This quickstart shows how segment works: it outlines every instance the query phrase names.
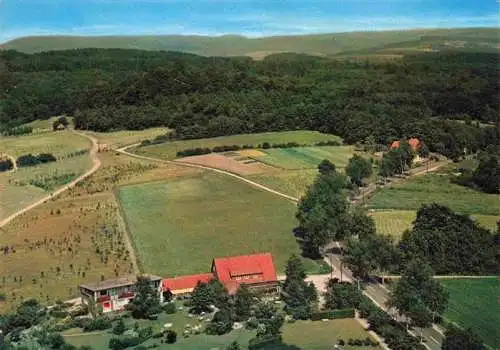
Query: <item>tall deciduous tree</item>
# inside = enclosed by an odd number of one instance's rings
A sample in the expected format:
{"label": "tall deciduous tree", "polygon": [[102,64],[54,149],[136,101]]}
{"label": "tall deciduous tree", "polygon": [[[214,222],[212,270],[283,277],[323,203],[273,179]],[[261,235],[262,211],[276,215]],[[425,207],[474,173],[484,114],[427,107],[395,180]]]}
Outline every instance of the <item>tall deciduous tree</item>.
{"label": "tall deciduous tree", "polygon": [[320,257],[320,248],[333,239],[340,239],[344,237],[348,234],[348,204],[346,196],[343,192],[346,181],[345,177],[338,175],[319,175],[316,180],[309,188],[306,194],[299,202],[296,216],[299,221],[300,225],[304,229],[303,242],[304,252],[312,257]]}
{"label": "tall deciduous tree", "polygon": [[149,318],[156,314],[160,312],[160,301],[158,291],[154,287],[149,278],[145,276],[138,276],[137,278],[135,295],[133,299],[126,307],[131,313],[134,318]]}
{"label": "tall deciduous tree", "polygon": [[318,166],[318,170],[320,174],[327,175],[335,175],[336,173],[336,168],[334,163],[327,159],[323,159]]}
{"label": "tall deciduous tree", "polygon": [[481,340],[471,329],[463,330],[453,326],[448,328],[445,334],[445,338],[440,349],[445,350],[460,350],[464,349],[471,350],[486,350],[486,347]]}
{"label": "tall deciduous tree", "polygon": [[350,158],[347,165],[345,170],[347,175],[350,177],[352,183],[358,186],[362,186],[364,179],[368,177],[372,174],[372,164],[370,160],[364,158],[359,155],[355,154],[352,158]]}
{"label": "tall deciduous tree", "polygon": [[234,307],[237,318],[242,321],[248,319],[251,313],[251,307],[253,303],[253,294],[245,284],[241,284],[234,297]]}
{"label": "tall deciduous tree", "polygon": [[480,158],[479,164],[475,171],[473,172],[472,177],[473,182],[482,189],[485,193],[500,193],[500,165],[498,161],[498,156],[491,154]]}

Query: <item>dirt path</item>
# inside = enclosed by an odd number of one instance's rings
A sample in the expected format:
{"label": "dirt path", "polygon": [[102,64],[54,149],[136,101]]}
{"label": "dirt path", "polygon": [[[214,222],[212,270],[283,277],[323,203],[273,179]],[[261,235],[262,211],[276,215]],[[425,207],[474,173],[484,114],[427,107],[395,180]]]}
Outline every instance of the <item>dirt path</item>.
{"label": "dirt path", "polygon": [[231,172],[211,167],[193,164],[175,161],[170,161],[157,158],[149,157],[135,154],[127,151],[128,148],[134,147],[140,144],[135,144],[116,149],[116,151],[126,155],[140,159],[171,164],[188,167],[202,169],[230,176],[239,180],[247,183],[252,186],[285,198],[295,203],[298,203],[299,199],[285,194],[272,189]]}
{"label": "dirt path", "polygon": [[86,138],[90,140],[92,144],[89,154],[93,164],[92,168],[69,183],[58,189],[52,193],[46,196],[24,208],[14,213],[8,217],[0,221],[0,228],[6,225],[14,219],[19,216],[34,208],[56,196],[71,188],[81,181],[88,177],[98,170],[101,165],[101,163],[97,155],[98,147],[98,142],[96,138],[92,136],[79,132],[73,130],[72,132],[76,134]]}

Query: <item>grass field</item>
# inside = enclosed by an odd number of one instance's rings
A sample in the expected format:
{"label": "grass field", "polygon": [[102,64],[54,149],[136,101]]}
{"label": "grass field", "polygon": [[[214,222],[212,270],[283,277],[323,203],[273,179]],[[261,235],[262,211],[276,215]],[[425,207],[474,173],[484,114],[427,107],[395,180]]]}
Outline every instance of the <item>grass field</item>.
{"label": "grass field", "polygon": [[137,143],[147,139],[151,139],[169,132],[169,129],[160,127],[156,128],[152,128],[143,130],[137,130],[131,131],[127,130],[103,133],[97,132],[92,132],[88,131],[87,133],[97,138],[100,143],[115,146],[113,147],[118,147]]}
{"label": "grass field", "polygon": [[327,159],[333,162],[338,169],[343,169],[347,165],[348,159],[352,157],[354,153],[354,150],[352,146],[325,146],[321,147],[304,147],[277,149],[268,149],[262,151],[267,155],[255,157],[255,159],[266,164],[277,167],[289,170],[306,169],[310,169],[317,168],[317,166],[322,160]]}
{"label": "grass field", "polygon": [[253,175],[247,177],[256,182],[283,193],[289,195],[299,198],[304,195],[309,185],[313,183],[318,171],[314,169],[306,169],[302,170],[296,170],[282,171],[278,173]]}
{"label": "grass field", "polygon": [[[292,233],[295,224],[295,205],[272,194],[251,187],[234,179],[222,175],[209,173],[193,176],[189,176],[165,182],[148,183],[120,188],[119,197],[144,270],[155,274],[171,276],[204,272],[209,271],[212,258],[258,252],[272,252],[278,269],[282,272],[286,261],[291,254],[299,252],[299,247]],[[314,262],[307,260],[308,271],[315,272],[318,267]]]}
{"label": "grass field", "polygon": [[276,132],[249,134],[245,134],[203,139],[175,141],[161,144],[136,148],[136,153],[166,159],[171,159],[175,158],[177,152],[186,149],[201,147],[205,147],[212,148],[216,146],[227,145],[241,145],[248,144],[257,145],[265,142],[272,143],[279,143],[296,142],[300,144],[312,144],[316,142],[334,140],[340,142],[342,141],[338,136],[320,133],[313,131],[288,131],[284,132]]}
{"label": "grass field", "polygon": [[73,151],[88,148],[90,147],[90,142],[84,137],[70,133],[70,131],[59,131],[20,136],[0,137],[0,152],[6,153],[17,158],[18,156],[30,153],[52,153],[56,156],[64,155]]}
{"label": "grass field", "polygon": [[449,320],[455,322],[465,328],[471,327],[483,340],[488,345],[496,349],[500,349],[500,334],[498,331],[498,325],[500,325],[500,305],[498,301],[498,293],[500,289],[500,283],[498,279],[484,279],[462,280],[443,280],[441,281],[450,295],[449,304],[445,316]]}
{"label": "grass field", "polygon": [[[90,168],[92,163],[88,155],[83,155],[59,161],[43,164],[33,167],[20,168],[14,172],[8,173],[0,173],[0,181],[2,200],[0,203],[0,219],[9,215],[48,194],[52,190],[63,185],[80,175]],[[45,189],[34,186],[30,181],[36,181],[34,180],[51,183],[53,187]],[[66,177],[66,181],[60,182],[58,179]]]}
{"label": "grass field", "polygon": [[[416,211],[390,210],[392,211],[377,211],[369,214],[374,218],[376,224],[377,232],[381,234],[388,234],[392,236],[396,239],[399,239],[404,230],[409,229],[416,216]],[[480,225],[493,231],[496,231],[496,222],[500,220],[500,216],[475,214],[471,216],[476,219]]]}
{"label": "grass field", "polygon": [[[483,43],[498,43],[498,30],[494,28],[461,28],[459,29],[430,29],[335,33],[311,35],[277,36],[258,38],[248,38],[236,35],[226,35],[214,37],[204,36],[163,35],[155,36],[100,36],[96,37],[74,36],[57,36],[27,37],[16,39],[0,45],[0,49],[12,49],[29,53],[50,50],[59,50],[91,47],[96,48],[121,48],[188,52],[208,56],[219,56],[246,55],[260,59],[267,55],[282,52],[292,52],[325,55],[331,55],[345,52],[360,51],[356,54],[370,54],[362,50],[370,49],[375,51],[382,50],[387,46],[393,49],[402,48],[409,50],[413,48],[419,48],[428,43],[435,45],[454,40],[462,40],[468,44]],[[431,37],[423,42],[422,36]],[[432,36],[441,36],[437,41]]]}
{"label": "grass field", "polygon": [[[51,190],[62,185],[81,174],[91,167],[91,162],[88,154],[68,157],[70,153],[80,150],[89,149],[90,143],[86,138],[73,134],[68,131],[59,131],[57,132],[46,132],[23,136],[0,138],[0,152],[4,152],[15,158],[27,154],[51,153],[58,158],[63,157],[57,161],[32,167],[20,168],[13,172],[6,172],[0,173],[0,188],[2,199],[0,203],[0,219],[9,215],[42,197]],[[51,185],[44,189],[34,186],[32,181],[42,182]]]}
{"label": "grass field", "polygon": [[375,193],[369,201],[369,207],[376,209],[417,210],[424,204],[435,202],[436,203],[447,206],[453,210],[465,214],[500,215],[500,196],[493,194],[487,194],[462,186],[451,183],[449,176],[445,175],[430,174],[428,175],[414,177],[402,184],[398,184],[382,189]]}

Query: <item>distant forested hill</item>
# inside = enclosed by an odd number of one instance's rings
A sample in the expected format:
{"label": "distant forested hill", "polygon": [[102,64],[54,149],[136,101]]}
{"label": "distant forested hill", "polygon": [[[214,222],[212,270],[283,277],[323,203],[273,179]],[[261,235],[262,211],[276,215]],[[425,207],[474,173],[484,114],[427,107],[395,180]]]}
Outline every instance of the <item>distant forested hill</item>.
{"label": "distant forested hill", "polygon": [[[430,149],[451,156],[459,155],[464,149],[475,150],[499,143],[499,59],[496,53],[448,51],[407,54],[401,60],[373,63],[361,60],[340,60],[296,54],[276,54],[259,61],[244,57],[207,57],[171,52],[111,49],[83,49],[27,54],[11,51],[0,52],[0,125],[7,129],[36,119],[63,114],[73,115],[77,128],[105,131],[120,129],[139,129],[162,125],[175,128],[178,138],[196,138],[255,132],[302,129],[311,129],[340,135],[349,143],[360,142],[373,135],[376,142],[386,144],[396,138],[417,136],[429,145]],[[473,123],[458,123],[449,119],[477,120],[497,126],[481,128]]]}
{"label": "distant forested hill", "polygon": [[0,45],[0,49],[11,49],[27,53],[31,53],[44,51],[89,48],[111,48],[153,50],[176,51],[208,56],[248,56],[256,58],[262,58],[269,54],[286,52],[303,53],[319,55],[334,55],[346,53],[353,55],[388,55],[422,51],[448,49],[453,48],[458,49],[480,51],[497,51],[500,47],[500,30],[496,28],[461,28],[459,29],[430,29],[337,33],[310,35],[280,36],[257,38],[250,38],[234,35],[228,35],[216,37],[200,36],[167,35],[153,36],[100,36],[96,37],[74,36],[41,36],[20,38]]}

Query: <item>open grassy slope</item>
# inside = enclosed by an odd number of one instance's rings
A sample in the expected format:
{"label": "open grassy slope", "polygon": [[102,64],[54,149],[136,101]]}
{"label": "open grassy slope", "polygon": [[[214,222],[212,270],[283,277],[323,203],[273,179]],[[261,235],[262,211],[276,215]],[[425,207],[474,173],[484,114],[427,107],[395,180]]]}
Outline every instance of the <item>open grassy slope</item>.
{"label": "open grassy slope", "polygon": [[400,48],[409,49],[427,49],[428,45],[446,48],[446,42],[454,48],[459,48],[472,46],[476,49],[483,49],[490,50],[498,46],[498,30],[493,28],[463,28],[461,29],[429,29],[365,32],[337,33],[295,36],[278,36],[259,38],[247,38],[242,36],[228,35],[215,37],[201,36],[166,35],[160,36],[104,36],[96,37],[74,36],[47,36],[18,38],[0,45],[0,49],[12,49],[28,53],[53,50],[59,50],[81,48],[120,48],[154,50],[165,50],[186,52],[209,56],[230,56],[247,55],[257,58],[261,58],[269,54],[283,52],[292,52],[322,55],[333,55],[345,52],[354,52],[368,50],[383,50],[388,45],[391,50]]}
{"label": "open grassy slope", "polygon": [[450,294],[449,304],[445,316],[449,320],[456,323],[465,328],[472,328],[482,339],[486,344],[496,349],[500,348],[500,334],[497,327],[500,323],[500,305],[498,302],[498,292],[500,289],[500,283],[498,279],[484,279],[462,280],[442,280],[443,285]]}

